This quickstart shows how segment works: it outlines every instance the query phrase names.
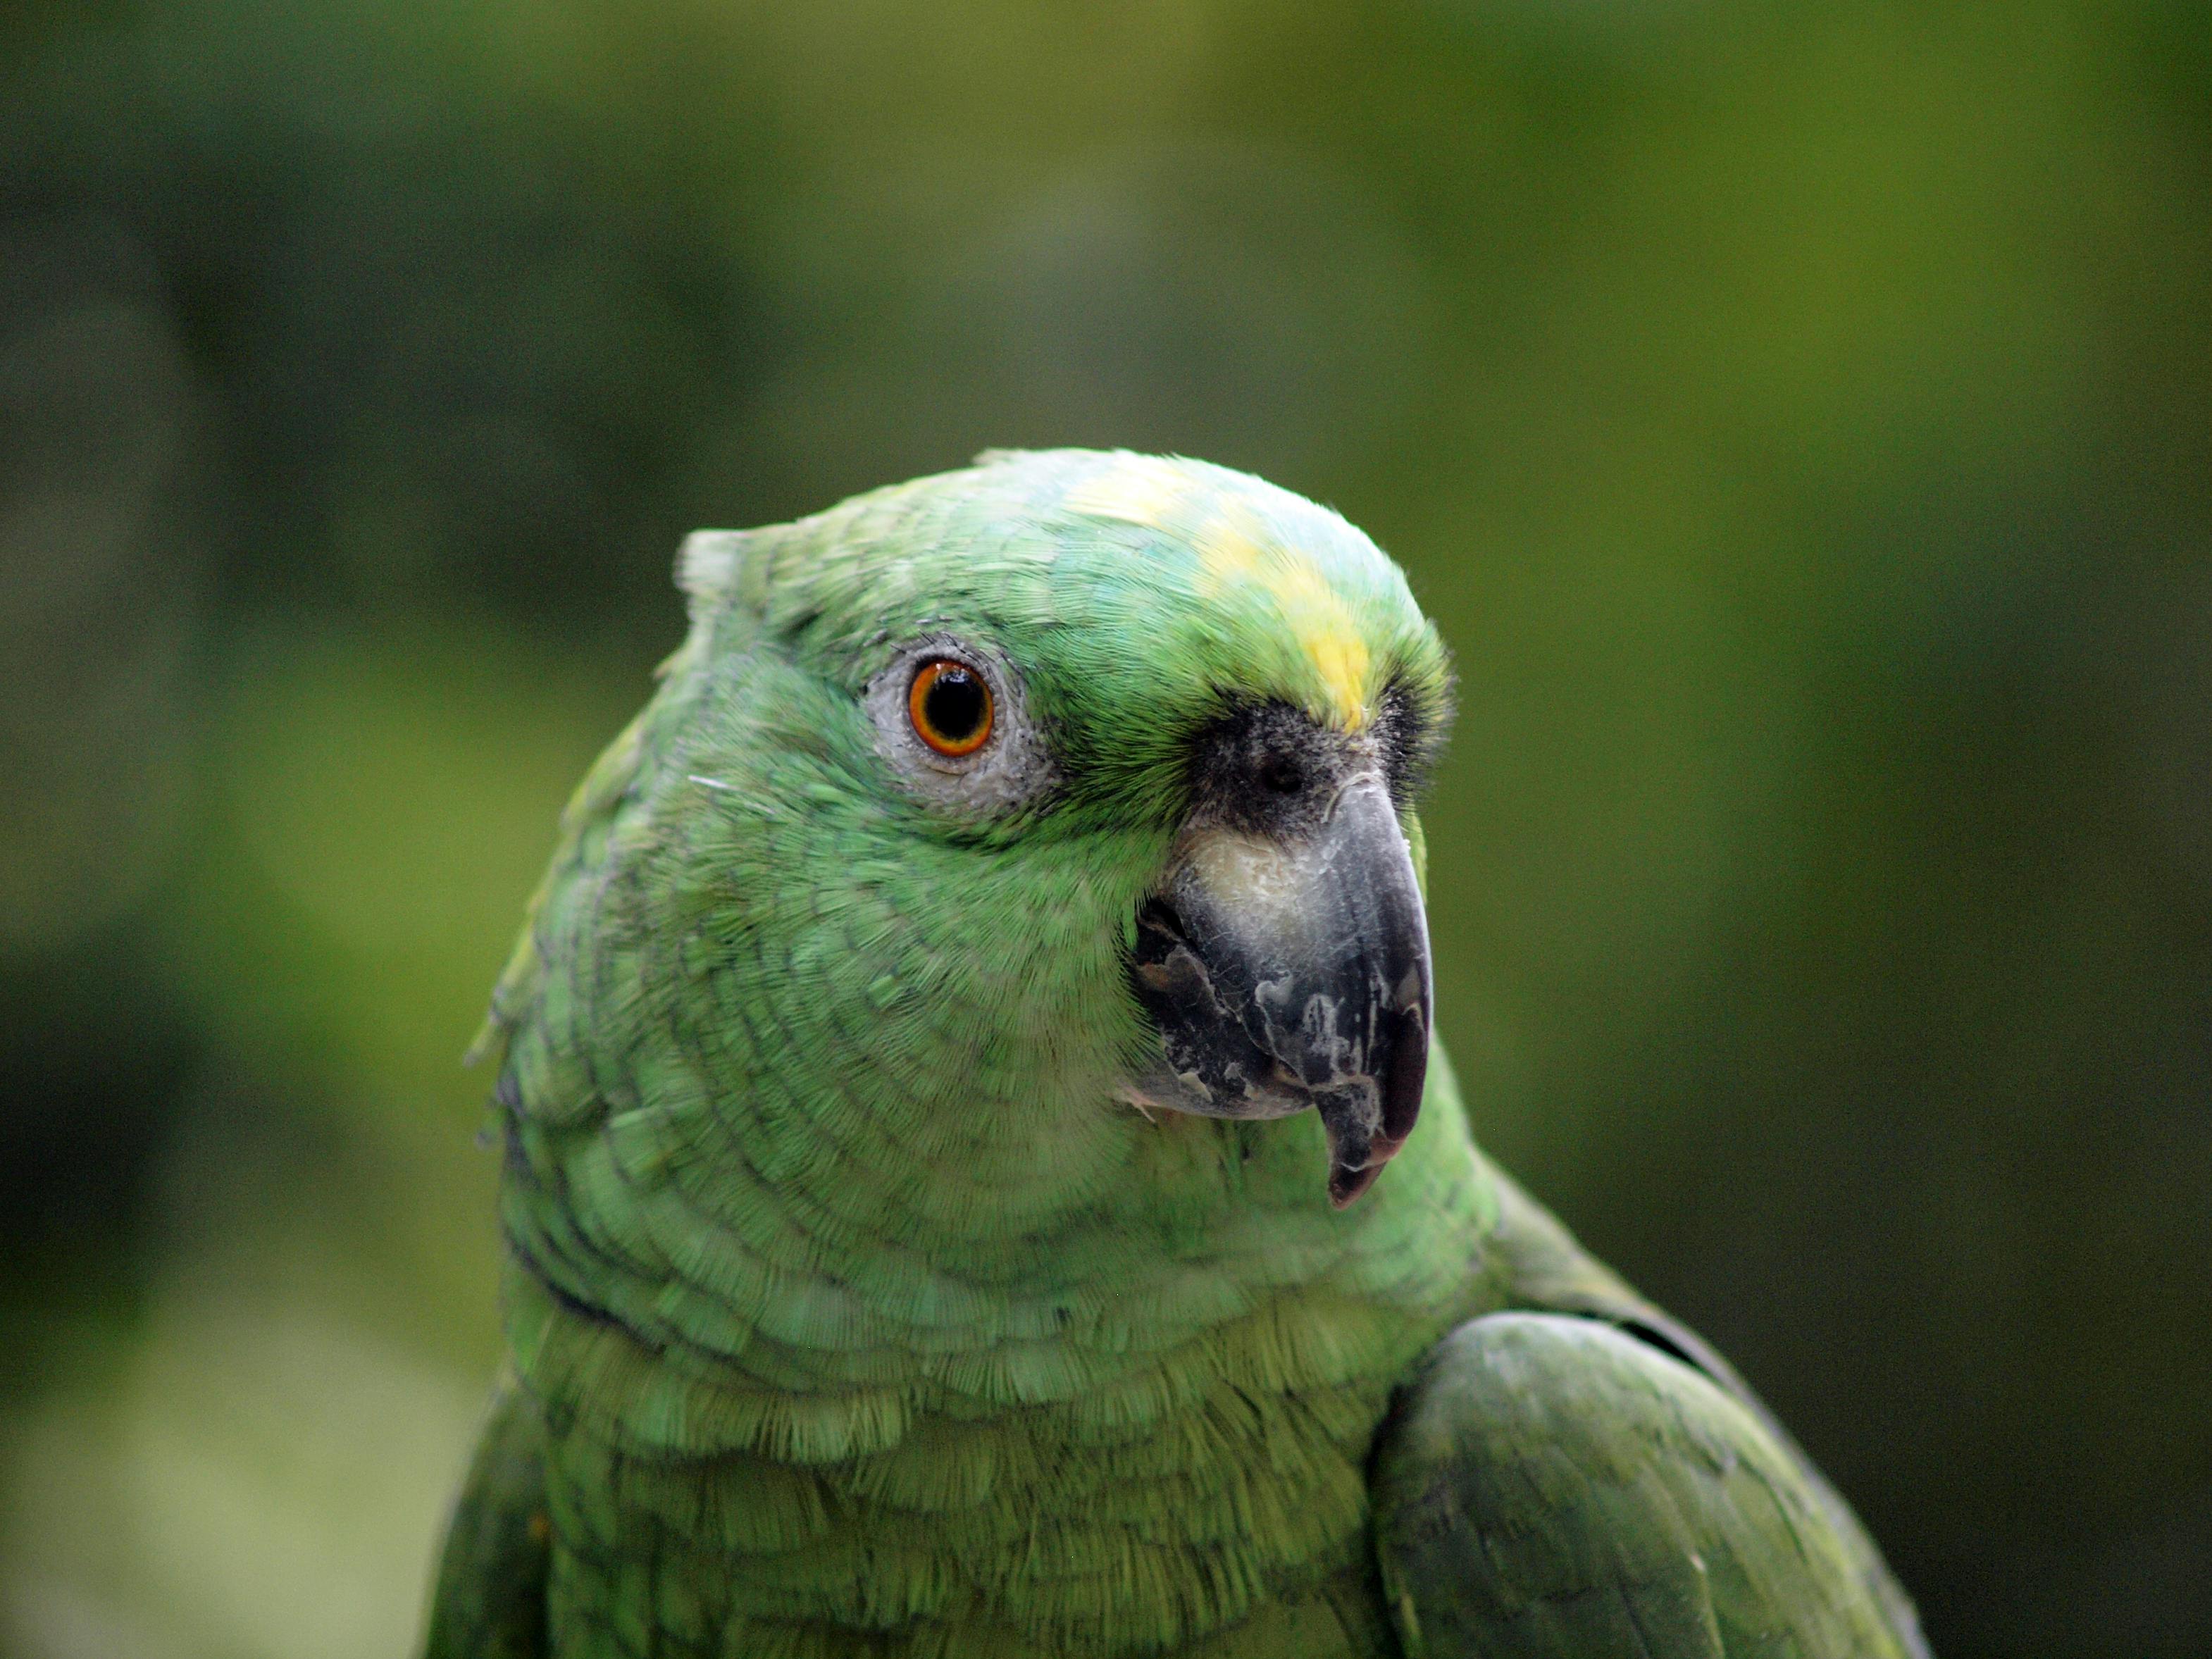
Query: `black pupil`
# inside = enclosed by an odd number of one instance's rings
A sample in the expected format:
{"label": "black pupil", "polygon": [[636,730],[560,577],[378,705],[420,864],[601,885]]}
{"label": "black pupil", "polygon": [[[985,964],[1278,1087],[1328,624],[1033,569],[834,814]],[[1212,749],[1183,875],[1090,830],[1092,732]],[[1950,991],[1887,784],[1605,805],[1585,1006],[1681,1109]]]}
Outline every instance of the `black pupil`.
{"label": "black pupil", "polygon": [[984,721],[988,694],[977,678],[966,669],[949,666],[940,670],[924,695],[924,711],[933,729],[940,737],[955,744],[972,737]]}

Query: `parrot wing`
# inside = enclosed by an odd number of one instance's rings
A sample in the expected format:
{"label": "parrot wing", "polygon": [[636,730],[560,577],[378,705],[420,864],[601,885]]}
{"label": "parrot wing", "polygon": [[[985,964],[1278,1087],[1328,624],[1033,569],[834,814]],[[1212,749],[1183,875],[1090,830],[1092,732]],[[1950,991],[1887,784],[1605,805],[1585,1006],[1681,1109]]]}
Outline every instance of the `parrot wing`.
{"label": "parrot wing", "polygon": [[545,1659],[550,1650],[546,1625],[550,1530],[545,1490],[544,1428],[536,1405],[511,1377],[503,1379],[495,1393],[474,1457],[448,1521],[430,1611],[422,1659]]}
{"label": "parrot wing", "polygon": [[1583,1251],[1559,1223],[1500,1175],[1501,1218],[1493,1237],[1510,1310],[1468,1322],[1431,1351],[1386,1431],[1375,1464],[1376,1535],[1383,1580],[1407,1652],[1415,1659],[1928,1659],[1914,1612],[1851,1511],[1725,1362]]}

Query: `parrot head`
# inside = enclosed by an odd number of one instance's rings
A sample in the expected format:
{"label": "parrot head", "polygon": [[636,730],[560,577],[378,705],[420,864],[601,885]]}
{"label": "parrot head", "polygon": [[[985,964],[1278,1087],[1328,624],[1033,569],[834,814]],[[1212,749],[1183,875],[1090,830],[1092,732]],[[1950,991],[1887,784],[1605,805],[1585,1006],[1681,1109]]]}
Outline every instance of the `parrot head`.
{"label": "parrot head", "polygon": [[873,492],[790,526],[693,536],[681,562],[695,628],[672,672],[693,711],[673,787],[724,832],[685,842],[698,914],[726,940],[781,915],[799,936],[772,964],[794,1031],[825,1009],[853,1063],[896,1083],[902,1111],[1018,1114],[1039,1102],[1266,1120],[1315,1109],[1328,1132],[1328,1194],[1340,1208],[1364,1193],[1413,1128],[1426,1073],[1433,997],[1414,797],[1449,715],[1445,653],[1391,561],[1333,512],[1244,474],[1204,464],[1115,452],[988,453],[975,467]]}

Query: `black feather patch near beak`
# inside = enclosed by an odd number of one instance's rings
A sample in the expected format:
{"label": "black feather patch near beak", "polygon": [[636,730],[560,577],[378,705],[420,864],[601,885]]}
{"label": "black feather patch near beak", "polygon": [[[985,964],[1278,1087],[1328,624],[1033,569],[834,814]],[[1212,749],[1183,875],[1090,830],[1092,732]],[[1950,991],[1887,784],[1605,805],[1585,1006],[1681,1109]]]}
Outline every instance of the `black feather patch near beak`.
{"label": "black feather patch near beak", "polygon": [[1312,1107],[1321,1114],[1330,1145],[1329,1197],[1340,1208],[1360,1196],[1413,1131],[1422,1098],[1432,1015],[1431,972],[1425,917],[1408,850],[1387,787],[1374,771],[1346,779],[1313,819],[1275,833],[1218,824],[1188,831],[1161,892],[1140,910],[1133,967],[1135,989],[1162,1037],[1166,1078],[1148,1079],[1164,1104],[1212,1116],[1272,1119]]}

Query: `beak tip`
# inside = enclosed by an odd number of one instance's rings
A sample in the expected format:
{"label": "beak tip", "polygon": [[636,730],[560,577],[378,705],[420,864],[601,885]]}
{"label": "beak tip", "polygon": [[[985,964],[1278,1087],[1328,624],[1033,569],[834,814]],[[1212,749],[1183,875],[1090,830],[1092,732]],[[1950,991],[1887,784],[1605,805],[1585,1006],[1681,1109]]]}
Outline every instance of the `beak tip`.
{"label": "beak tip", "polygon": [[1333,1208],[1346,1209],[1367,1191],[1413,1133],[1425,1093],[1429,1043],[1427,1010],[1424,1002],[1397,1014],[1389,1047],[1390,1059],[1372,1094],[1355,1105],[1356,1097],[1323,1100],[1319,1109],[1328,1134],[1330,1159],[1328,1193]]}
{"label": "beak tip", "polygon": [[1402,1139],[1378,1136],[1367,1145],[1363,1163],[1355,1166],[1340,1158],[1333,1158],[1328,1187],[1331,1206],[1340,1211],[1349,1207],[1370,1188],[1403,1144]]}

